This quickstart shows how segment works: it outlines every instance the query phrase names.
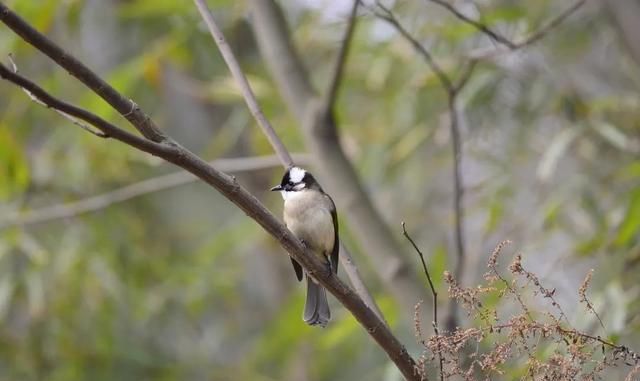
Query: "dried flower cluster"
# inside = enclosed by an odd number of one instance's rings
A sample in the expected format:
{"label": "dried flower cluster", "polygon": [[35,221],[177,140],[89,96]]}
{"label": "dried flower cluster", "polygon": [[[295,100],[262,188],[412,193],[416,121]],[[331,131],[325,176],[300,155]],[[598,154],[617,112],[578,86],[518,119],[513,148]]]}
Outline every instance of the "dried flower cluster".
{"label": "dried flower cluster", "polygon": [[[628,347],[616,344],[605,339],[573,328],[555,297],[555,289],[544,288],[538,276],[524,268],[521,255],[516,255],[509,266],[508,276],[498,270],[498,261],[502,250],[509,242],[505,241],[498,245],[488,260],[489,273],[485,274],[485,284],[468,288],[461,287],[449,272],[445,272],[444,279],[448,286],[449,297],[455,299],[467,313],[474,326],[470,328],[458,328],[452,332],[434,335],[424,341],[419,314],[419,305],[416,306],[416,336],[425,349],[419,363],[419,371],[426,375],[440,371],[440,378],[444,380],[462,379],[467,381],[502,379],[561,380],[586,380],[607,379],[606,372],[615,368],[628,367],[626,381],[637,380],[640,373],[640,357]],[[587,297],[587,292],[592,275],[590,271],[578,291],[579,299],[586,309],[597,317],[603,329],[603,325],[592,304]],[[526,302],[528,296],[541,298],[551,303],[552,311],[534,311]],[[507,302],[513,303],[516,310],[504,311]]]}

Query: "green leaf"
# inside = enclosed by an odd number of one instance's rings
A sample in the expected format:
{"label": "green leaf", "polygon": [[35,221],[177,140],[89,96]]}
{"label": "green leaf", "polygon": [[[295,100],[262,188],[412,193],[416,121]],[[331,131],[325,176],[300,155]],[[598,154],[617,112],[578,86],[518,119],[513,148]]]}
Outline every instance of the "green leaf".
{"label": "green leaf", "polygon": [[30,176],[29,173],[29,167],[24,153],[22,148],[16,140],[10,130],[2,125],[0,125],[0,200],[12,198],[17,194],[25,190],[29,183]]}
{"label": "green leaf", "polygon": [[485,224],[485,234],[493,233],[497,227],[500,223],[504,214],[504,206],[500,198],[496,197],[490,201],[487,219],[487,221]]}
{"label": "green leaf", "polygon": [[638,233],[640,229],[640,189],[636,189],[632,194],[631,199],[624,218],[619,228],[618,233],[615,239],[615,244],[618,246],[626,246]]}

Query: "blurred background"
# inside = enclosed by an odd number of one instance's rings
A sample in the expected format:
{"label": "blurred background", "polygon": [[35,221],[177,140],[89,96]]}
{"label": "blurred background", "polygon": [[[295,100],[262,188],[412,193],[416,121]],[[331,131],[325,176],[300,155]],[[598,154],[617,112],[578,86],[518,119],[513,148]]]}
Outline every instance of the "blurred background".
{"label": "blurred background", "polygon": [[[304,294],[281,247],[249,218],[210,187],[175,173],[179,169],[115,141],[96,138],[34,102],[7,81],[0,86],[0,380],[397,380],[400,375],[346,310],[331,298],[334,319],[325,330],[306,326],[301,319]],[[628,345],[640,342],[639,294],[640,254],[640,3],[636,0],[590,1],[536,44],[481,61],[458,97],[464,194],[465,287],[481,282],[488,256],[499,241],[513,240],[505,256],[521,253],[524,261],[555,293],[574,325]],[[431,303],[418,259],[402,236],[402,220],[425,254],[438,291],[446,296],[441,273],[457,264],[454,225],[451,139],[446,93],[421,56],[390,26],[373,15],[371,3],[361,8],[335,111],[337,131],[342,145],[396,250],[373,257],[349,195],[341,194],[329,170],[321,169],[318,176],[337,201],[341,224],[341,236],[392,328],[415,356],[421,353],[413,334],[412,305],[422,299]],[[192,2],[169,0],[10,0],[5,3],[140,105],[169,135],[206,160],[259,157],[241,169],[235,160],[220,163],[279,217],[283,200],[268,190],[283,174],[266,139],[258,129]],[[292,152],[307,153],[314,142],[304,135],[295,105],[288,104],[253,35],[260,1],[208,1],[271,123]],[[324,93],[347,23],[352,2],[344,0],[278,1],[311,88]],[[386,2],[406,29],[431,52],[435,60],[455,79],[471,51],[497,46],[488,37],[428,0]],[[61,98],[87,108],[125,128],[131,128],[107,104],[1,24],[0,54],[4,63],[11,52],[20,72]],[[569,6],[569,1],[459,0],[450,3],[514,41],[521,41]],[[590,295],[608,330],[604,332],[578,302],[578,287],[589,269],[595,269]],[[300,158],[309,169],[319,167],[314,153]],[[406,270],[386,275],[387,260]]]}

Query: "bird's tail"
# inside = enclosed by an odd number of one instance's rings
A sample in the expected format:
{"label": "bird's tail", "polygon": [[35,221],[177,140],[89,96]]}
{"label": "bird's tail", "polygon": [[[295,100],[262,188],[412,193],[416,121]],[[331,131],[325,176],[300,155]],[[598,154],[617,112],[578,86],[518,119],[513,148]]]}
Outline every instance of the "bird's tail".
{"label": "bird's tail", "polygon": [[310,325],[318,325],[324,328],[329,321],[331,316],[327,299],[326,290],[308,276],[307,277],[307,292],[303,318],[306,323]]}

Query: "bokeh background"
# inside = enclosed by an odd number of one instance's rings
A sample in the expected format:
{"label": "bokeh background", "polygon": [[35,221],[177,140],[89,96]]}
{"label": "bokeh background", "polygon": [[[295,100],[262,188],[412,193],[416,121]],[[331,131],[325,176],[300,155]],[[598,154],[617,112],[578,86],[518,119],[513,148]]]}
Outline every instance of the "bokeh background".
{"label": "bokeh background", "polygon": [[[97,138],[35,103],[13,85],[0,81],[0,380],[399,380],[392,364],[345,310],[332,299],[334,319],[325,331],[304,325],[300,318],[304,295],[280,246],[251,220],[211,188],[195,180],[166,188],[157,184],[126,202],[106,197],[94,212],[35,222],[28,213],[99,195],[178,171],[173,166],[114,141]],[[481,62],[458,98],[461,120],[467,272],[461,282],[467,286],[481,281],[489,253],[503,239],[513,240],[507,255],[521,252],[526,266],[553,288],[574,325],[628,345],[640,342],[638,279],[640,272],[640,3],[636,0],[590,1],[537,44]],[[403,251],[389,254],[410,262],[415,294],[429,300],[417,258],[401,235],[402,220],[425,253],[438,290],[446,296],[441,273],[455,266],[451,139],[446,95],[435,76],[404,39],[362,7],[336,108],[340,140],[369,196]],[[167,0],[13,0],[5,3],[138,103],[170,135],[206,160],[271,155],[272,149],[252,118],[192,2]],[[284,101],[255,43],[249,1],[209,1],[272,124],[292,152],[308,152],[299,122]],[[350,0],[278,1],[310,80],[318,91],[324,91],[347,23]],[[450,75],[457,76],[460,61],[474,49],[494,46],[487,37],[428,0],[385,2]],[[11,52],[21,72],[63,99],[81,105],[123,127],[127,122],[74,79],[0,24],[0,54],[4,63]],[[453,5],[518,42],[570,5],[565,1],[452,0]],[[390,324],[413,354],[421,353],[413,334],[413,317],[384,282],[362,243],[352,234],[354,222],[341,214],[341,235]],[[281,198],[267,191],[283,173],[274,161],[272,167],[235,173],[241,183],[280,216]],[[595,269],[590,296],[604,320],[605,333],[578,302],[577,288],[589,269]],[[303,162],[313,169],[313,157],[303,156]]]}

